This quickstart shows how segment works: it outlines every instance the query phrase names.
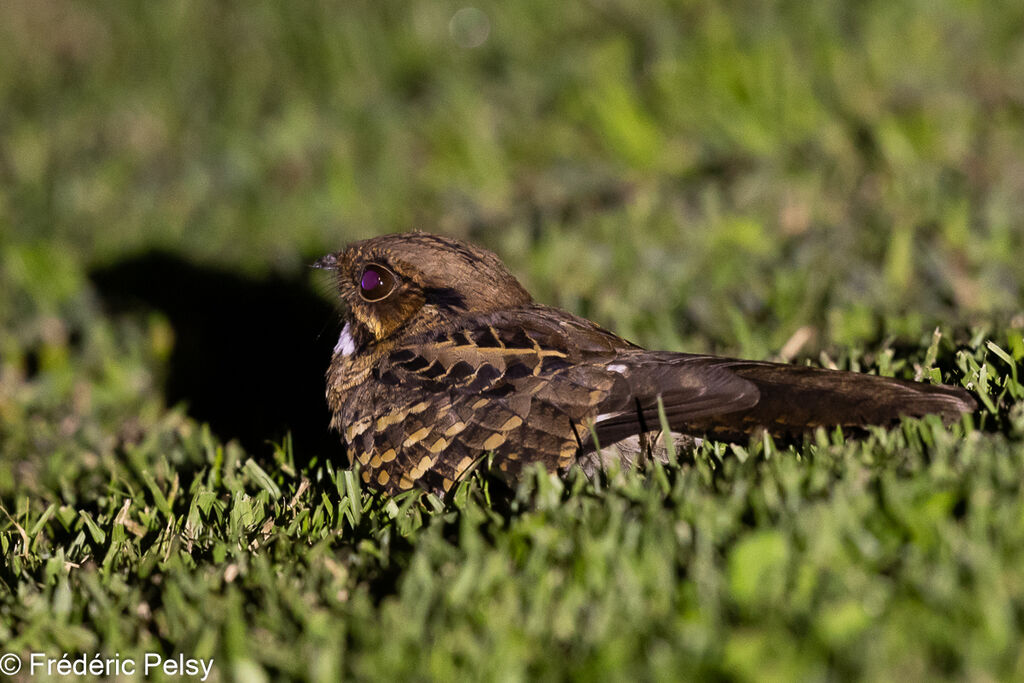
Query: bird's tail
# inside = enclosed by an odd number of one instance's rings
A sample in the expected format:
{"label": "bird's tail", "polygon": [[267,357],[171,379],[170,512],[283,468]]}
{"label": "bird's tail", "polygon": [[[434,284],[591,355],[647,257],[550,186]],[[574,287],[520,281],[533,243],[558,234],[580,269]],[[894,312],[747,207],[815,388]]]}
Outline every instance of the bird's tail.
{"label": "bird's tail", "polygon": [[721,439],[742,438],[762,427],[774,436],[794,436],[822,427],[862,428],[873,425],[888,426],[897,423],[901,417],[921,417],[932,414],[940,416],[945,422],[951,422],[976,409],[978,403],[963,388],[907,381],[858,373],[773,363],[737,361],[727,366],[734,374],[752,383],[758,389],[759,397],[754,407],[697,420],[680,431],[701,432]]}
{"label": "bird's tail", "polygon": [[820,427],[862,428],[873,425],[886,426],[897,423],[901,417],[920,417],[935,413],[948,423],[977,408],[975,400],[964,389],[842,371],[699,355],[641,351],[617,357],[616,364],[604,367],[620,374],[593,426],[601,443],[612,443],[634,434],[658,429],[662,413],[674,432],[742,442],[762,428],[777,437],[798,436]]}

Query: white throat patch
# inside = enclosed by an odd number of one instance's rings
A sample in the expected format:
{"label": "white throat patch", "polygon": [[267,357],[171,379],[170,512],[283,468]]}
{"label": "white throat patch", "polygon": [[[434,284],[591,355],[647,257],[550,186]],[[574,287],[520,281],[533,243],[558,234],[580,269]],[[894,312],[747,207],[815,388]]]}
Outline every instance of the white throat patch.
{"label": "white throat patch", "polygon": [[344,356],[348,356],[354,353],[356,347],[355,342],[351,334],[350,323],[346,323],[340,335],[337,343],[334,348],[334,354],[340,354]]}

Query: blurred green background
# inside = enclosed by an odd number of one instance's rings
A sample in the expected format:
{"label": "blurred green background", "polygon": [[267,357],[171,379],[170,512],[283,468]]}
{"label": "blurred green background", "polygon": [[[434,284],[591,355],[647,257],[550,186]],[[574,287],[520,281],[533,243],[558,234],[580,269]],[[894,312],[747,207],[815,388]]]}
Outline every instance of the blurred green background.
{"label": "blurred green background", "polygon": [[[2,162],[0,169],[5,291],[27,292],[39,307],[68,305],[78,272],[158,245],[196,260],[256,272],[299,272],[312,257],[367,235],[418,228],[470,237],[497,249],[541,299],[580,310],[645,343],[733,346],[748,343],[763,355],[805,323],[846,344],[880,331],[864,311],[915,318],[907,327],[1020,306],[1022,267],[1024,51],[1020,3],[530,2],[484,4],[459,20],[459,3],[64,2],[5,2],[0,19]],[[479,47],[460,47],[459,34],[487,30]],[[39,286],[38,261],[61,276]]]}
{"label": "blurred green background", "polygon": [[[297,675],[283,657],[259,663],[259,646],[244,646],[243,601],[222,577],[264,557],[247,541],[224,537],[211,520],[245,490],[269,509],[296,494],[290,460],[330,459],[329,451],[292,452],[275,432],[253,447],[222,443],[240,435],[191,421],[195,392],[180,406],[163,391],[179,370],[173,355],[190,341],[189,312],[157,304],[128,315],[112,306],[95,275],[156,251],[203,274],[229,328],[217,331],[222,347],[272,337],[332,345],[338,317],[329,311],[296,324],[266,287],[289,287],[330,308],[330,285],[307,269],[310,261],[355,239],[418,228],[470,239],[497,251],[540,301],[569,308],[647,346],[757,357],[833,357],[913,377],[937,326],[982,326],[971,347],[983,355],[988,334],[1020,365],[1024,272],[1024,4],[1005,0],[828,1],[592,0],[585,2],[270,2],[7,0],[0,4],[0,494],[5,554],[32,535],[1,577],[12,593],[2,603],[0,641],[50,648],[192,646],[240,663],[235,676],[263,669]],[[668,668],[731,675],[758,672],[757,652],[784,651],[780,672],[865,674],[852,634],[878,614],[849,601],[832,618],[837,641],[809,654],[745,612],[743,597],[713,608],[715,627],[688,650],[630,649],[609,635],[579,640],[564,623],[555,644],[584,658],[575,673],[628,670],[650,656]],[[402,535],[394,526],[341,528],[340,510],[327,548],[281,540],[273,557],[284,563],[292,552],[334,567],[320,585],[301,572],[288,579],[321,597],[338,590],[365,598],[353,612],[303,593],[328,621],[296,626],[296,633],[328,633],[331,619],[374,618],[416,606],[375,602],[403,581],[427,581],[414,535],[405,539],[406,560],[388,565],[380,534]],[[781,562],[795,553],[775,533],[776,517],[735,510],[736,519],[760,529],[735,551]],[[462,671],[490,650],[472,635],[482,622],[454,617],[443,632],[481,648],[431,664],[430,675]],[[340,667],[345,673],[401,675],[402,651],[358,663],[379,645],[372,630]],[[682,574],[689,608],[706,617],[699,588],[727,577],[750,584],[722,552],[705,556],[712,578]],[[529,638],[490,653],[526,664],[508,675],[565,675]],[[182,553],[182,588],[149,586],[151,572],[175,574],[168,543],[188,525],[213,536]],[[201,601],[223,596],[224,621],[207,637],[201,623],[171,618],[188,596]],[[907,671],[971,672],[939,635],[925,635],[940,664]],[[303,346],[267,346],[251,373],[289,363]],[[128,617],[120,629],[103,625],[146,599],[158,617]],[[314,488],[309,513],[352,491]],[[873,565],[847,587],[852,601],[883,571]],[[520,552],[515,537],[490,549],[497,565]],[[238,480],[211,475],[249,456],[255,458]],[[739,623],[736,649],[715,649],[712,639]],[[120,516],[121,504],[142,499],[153,517]],[[431,544],[473,516],[442,520]],[[243,590],[268,592],[266,567]],[[1022,611],[1009,616],[1003,639],[1019,633]],[[737,479],[757,488],[766,474],[747,469]],[[66,607],[59,627],[42,616],[55,605]],[[887,639],[881,672],[902,647]],[[277,640],[315,647],[285,628]],[[948,328],[939,360],[954,353]],[[914,606],[889,625],[914,622]],[[199,371],[217,378],[213,356]],[[554,517],[552,534],[574,522]],[[55,556],[87,567],[77,574]]]}

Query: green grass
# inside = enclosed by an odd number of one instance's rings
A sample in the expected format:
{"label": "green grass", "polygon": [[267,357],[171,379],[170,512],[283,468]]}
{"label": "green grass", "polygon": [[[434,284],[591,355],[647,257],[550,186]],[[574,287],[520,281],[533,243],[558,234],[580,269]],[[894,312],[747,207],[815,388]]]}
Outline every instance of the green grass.
{"label": "green grass", "polygon": [[[214,657],[217,680],[295,678],[672,679],[681,678],[1024,678],[1024,617],[1024,180],[1024,7],[1014,2],[706,2],[478,3],[491,22],[488,40],[476,49],[459,48],[448,29],[458,3],[234,3],[37,0],[0,3],[0,475],[0,652]],[[288,441],[247,451],[162,398],[179,331],[163,313],[116,314],[106,309],[88,273],[154,248],[254,278],[278,276],[331,295],[305,266],[352,239],[415,227],[467,237],[498,251],[538,299],[584,314],[647,346],[770,358],[800,335],[799,360],[970,387],[984,404],[968,422],[947,429],[927,419],[857,441],[822,432],[795,446],[705,444],[672,465],[561,480],[536,472],[512,492],[482,468],[447,505],[419,493],[386,500],[360,489],[358,476],[319,453],[294,452]],[[277,326],[268,318],[239,333],[240,340]]]}

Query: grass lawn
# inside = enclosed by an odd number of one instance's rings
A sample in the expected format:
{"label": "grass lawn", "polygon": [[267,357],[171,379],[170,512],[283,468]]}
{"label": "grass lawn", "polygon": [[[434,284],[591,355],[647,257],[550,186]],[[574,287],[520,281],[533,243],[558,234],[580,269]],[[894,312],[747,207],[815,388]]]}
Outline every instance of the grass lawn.
{"label": "grass lawn", "polygon": [[[14,0],[0,4],[0,647],[23,660],[17,680],[34,680],[30,658],[213,658],[209,680],[877,679],[1024,679],[1024,66],[1024,3],[1004,1],[814,2],[504,2],[330,3]],[[326,426],[322,376],[339,327],[329,282],[307,265],[351,240],[413,227],[471,239],[498,252],[538,300],[580,313],[647,347],[804,362],[968,387],[981,399],[980,411],[950,428],[926,419],[854,440],[821,431],[797,445],[705,443],[668,465],[560,479],[536,470],[512,491],[483,467],[463,483],[450,503],[414,491],[389,500],[364,489]]]}

